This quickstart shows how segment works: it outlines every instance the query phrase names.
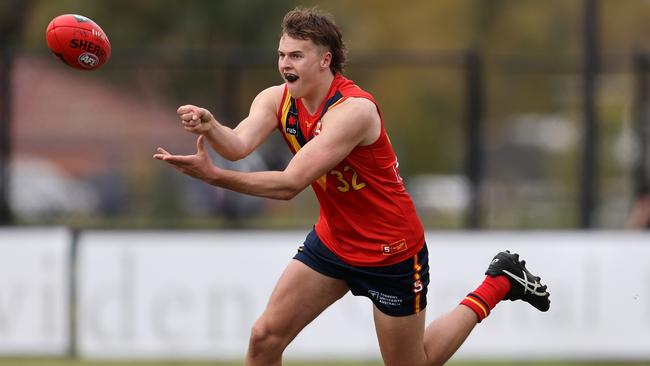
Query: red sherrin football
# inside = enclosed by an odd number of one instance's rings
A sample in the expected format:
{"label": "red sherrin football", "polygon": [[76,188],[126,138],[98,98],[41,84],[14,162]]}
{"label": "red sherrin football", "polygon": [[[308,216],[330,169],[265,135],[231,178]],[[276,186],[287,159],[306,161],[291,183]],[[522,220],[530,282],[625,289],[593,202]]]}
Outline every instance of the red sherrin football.
{"label": "red sherrin football", "polygon": [[48,48],[59,58],[66,64],[72,67],[83,70],[96,70],[109,60],[111,52],[111,45],[104,31],[92,20],[84,16],[72,14],[65,14],[56,17],[49,24],[46,31],[46,40]]}

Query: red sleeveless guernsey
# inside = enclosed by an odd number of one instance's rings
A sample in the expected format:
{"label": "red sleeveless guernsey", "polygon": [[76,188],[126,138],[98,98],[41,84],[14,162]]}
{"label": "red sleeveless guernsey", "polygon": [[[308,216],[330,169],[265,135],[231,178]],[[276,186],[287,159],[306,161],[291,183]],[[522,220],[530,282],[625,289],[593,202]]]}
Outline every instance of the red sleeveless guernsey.
{"label": "red sleeveless guernsey", "polygon": [[[424,231],[411,199],[405,189],[397,168],[397,159],[385,130],[382,117],[380,137],[372,145],[358,146],[339,164],[311,185],[320,204],[320,213],[315,229],[322,242],[345,262],[359,266],[382,266],[397,263],[414,255],[424,246]],[[330,110],[349,97],[370,99],[379,108],[374,98],[347,78],[337,73],[322,105],[314,115],[310,115],[300,100],[292,98],[286,85],[281,104],[278,110],[278,129],[294,154],[303,146],[320,133],[322,117]]]}

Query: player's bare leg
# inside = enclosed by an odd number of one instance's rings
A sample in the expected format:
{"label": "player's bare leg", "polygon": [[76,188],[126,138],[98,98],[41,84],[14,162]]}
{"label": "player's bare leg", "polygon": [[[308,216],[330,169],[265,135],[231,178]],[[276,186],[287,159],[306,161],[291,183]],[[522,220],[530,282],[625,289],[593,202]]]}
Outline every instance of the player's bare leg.
{"label": "player's bare leg", "polygon": [[442,365],[454,354],[470,333],[476,324],[478,319],[472,310],[463,306],[458,306],[457,308],[433,321],[425,330],[424,326],[425,320],[425,310],[418,314],[402,317],[395,317],[384,314],[375,307],[374,312],[374,319],[382,357],[386,366],[419,366]]}
{"label": "player's bare leg", "polygon": [[459,305],[450,312],[439,317],[434,320],[427,326],[424,336],[424,348],[427,355],[427,361],[426,365],[441,365],[448,361],[466,339],[479,321],[473,311],[465,306]]}
{"label": "player's bare leg", "polygon": [[287,345],[295,338],[298,333],[325,309],[340,298],[349,290],[344,281],[325,276],[317,272],[298,260],[292,260],[278,281],[265,310],[252,328],[245,364],[247,366],[270,366],[281,365],[282,354]]}
{"label": "player's bare leg", "polygon": [[456,308],[435,320],[424,330],[424,311],[414,315],[403,317],[391,317],[374,308],[374,318],[382,356],[386,366],[421,366],[442,365],[455,353],[478,323],[489,315],[491,310],[502,300],[521,300],[544,312],[549,310],[550,306],[549,294],[546,286],[541,284],[540,277],[534,275],[527,270],[524,261],[520,261],[518,255],[507,251],[496,254],[486,272],[486,278],[478,288],[466,296]]}

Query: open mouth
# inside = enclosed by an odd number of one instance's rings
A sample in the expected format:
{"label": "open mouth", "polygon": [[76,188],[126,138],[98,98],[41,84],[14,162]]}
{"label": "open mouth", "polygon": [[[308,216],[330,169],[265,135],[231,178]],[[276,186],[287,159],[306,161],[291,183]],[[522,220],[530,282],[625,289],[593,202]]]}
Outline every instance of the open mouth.
{"label": "open mouth", "polygon": [[285,73],[284,76],[285,80],[290,83],[294,82],[300,78],[297,75],[289,73]]}

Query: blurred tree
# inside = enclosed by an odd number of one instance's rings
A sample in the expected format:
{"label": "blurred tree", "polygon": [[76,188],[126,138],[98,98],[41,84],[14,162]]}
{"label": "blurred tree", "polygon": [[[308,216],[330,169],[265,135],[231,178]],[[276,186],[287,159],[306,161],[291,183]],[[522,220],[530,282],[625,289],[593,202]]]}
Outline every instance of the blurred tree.
{"label": "blurred tree", "polygon": [[[100,74],[138,98],[156,97],[171,105],[190,101],[213,108],[216,115],[233,124],[247,111],[248,104],[262,87],[281,82],[275,70],[275,49],[283,13],[298,5],[319,7],[334,14],[349,47],[348,75],[374,94],[382,105],[387,127],[397,150],[404,176],[425,173],[461,174],[464,155],[464,79],[458,56],[468,49],[476,49],[483,55],[485,80],[484,123],[488,154],[492,154],[489,174],[501,180],[528,178],[562,181],[568,188],[576,178],[578,149],[574,147],[558,152],[529,151],[513,155],[512,140],[513,128],[526,114],[555,115],[578,126],[580,118],[579,81],[575,76],[580,66],[581,44],[581,2],[561,0],[459,0],[417,1],[398,4],[388,0],[280,0],[271,2],[262,0],[220,1],[181,0],[34,0],[26,30],[27,47],[45,51],[43,32],[51,18],[62,13],[80,13],[98,22],[107,33],[113,45],[113,60]],[[601,0],[602,48],[608,54],[625,54],[636,48],[647,49],[646,37],[650,29],[650,3],[646,0]],[[603,94],[603,123],[610,124],[602,133],[616,134],[628,95],[623,84]],[[612,165],[605,172],[626,174],[610,154],[602,154]],[[444,63],[419,62],[445,55]],[[13,13],[1,8],[3,15],[11,17]],[[249,65],[237,68],[236,61]],[[384,62],[391,67],[376,67]]]}
{"label": "blurred tree", "polygon": [[[225,1],[182,0],[114,0],[110,1],[98,0],[65,0],[53,1],[37,0],[34,15],[32,19],[34,32],[30,38],[30,45],[41,45],[43,35],[37,32],[44,29],[50,19],[57,15],[65,13],[78,13],[88,16],[102,26],[116,48],[143,48],[160,47],[187,48],[260,46],[276,40],[282,15],[291,7],[290,2],[285,0],[271,2],[260,0]],[[36,24],[43,25],[37,28]]]}

